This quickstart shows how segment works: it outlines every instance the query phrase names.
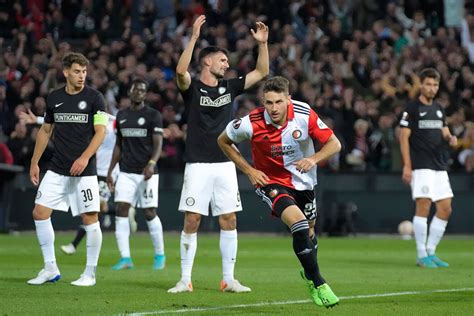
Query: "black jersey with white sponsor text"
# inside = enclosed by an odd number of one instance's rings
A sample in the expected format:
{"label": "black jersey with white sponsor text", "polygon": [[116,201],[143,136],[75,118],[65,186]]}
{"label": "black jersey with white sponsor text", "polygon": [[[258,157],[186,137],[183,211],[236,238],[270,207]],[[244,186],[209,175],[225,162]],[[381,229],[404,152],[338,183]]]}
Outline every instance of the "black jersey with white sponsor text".
{"label": "black jersey with white sponsor text", "polygon": [[447,170],[449,154],[448,144],[442,135],[442,128],[446,126],[446,117],[443,109],[438,103],[434,102],[430,105],[425,105],[418,100],[408,103],[400,121],[401,128],[407,128],[411,129],[411,134],[409,139],[410,149],[410,155],[412,163],[412,169]]}
{"label": "black jersey with white sponsor text", "polygon": [[[105,103],[103,95],[98,91],[86,86],[80,93],[72,95],[68,94],[63,87],[53,91],[47,96],[47,107],[45,115],[45,123],[54,124],[52,139],[55,147],[55,151],[50,166],[50,170],[62,175],[70,176],[70,169],[75,160],[80,157],[89,145],[95,133],[94,128],[94,116],[99,111],[105,112]],[[94,155],[89,160],[88,164],[84,171],[80,176],[87,176],[96,175],[96,159]]]}
{"label": "black jersey with white sponsor text", "polygon": [[219,81],[218,85],[214,87],[207,86],[199,80],[192,80],[189,88],[185,91],[181,91],[186,106],[187,118],[187,133],[185,153],[185,158],[187,162],[199,162],[203,163],[220,162],[230,161],[219,148],[217,142],[217,138],[232,118],[232,105],[235,97],[243,92],[245,83],[245,76],[233,79]]}
{"label": "black jersey with white sponsor text", "polygon": [[153,150],[153,134],[163,133],[162,117],[159,111],[145,105],[144,107],[136,111],[129,108],[119,111],[116,117],[117,135],[121,141],[121,157],[119,163],[121,172],[141,174],[151,158]]}

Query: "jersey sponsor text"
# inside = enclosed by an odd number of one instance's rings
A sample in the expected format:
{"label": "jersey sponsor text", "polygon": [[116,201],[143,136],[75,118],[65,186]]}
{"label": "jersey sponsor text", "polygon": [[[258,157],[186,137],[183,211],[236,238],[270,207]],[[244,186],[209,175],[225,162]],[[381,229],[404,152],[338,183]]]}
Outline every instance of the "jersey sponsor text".
{"label": "jersey sponsor text", "polygon": [[147,129],[145,128],[123,128],[119,130],[123,136],[124,137],[146,137],[147,135]]}
{"label": "jersey sponsor text", "polygon": [[78,113],[54,113],[54,122],[57,123],[88,123],[88,114]]}
{"label": "jersey sponsor text", "polygon": [[220,107],[228,104],[231,103],[231,95],[232,94],[228,93],[217,98],[213,101],[210,97],[206,96],[201,96],[200,99],[200,105],[203,106],[216,107]]}
{"label": "jersey sponsor text", "polygon": [[443,122],[439,120],[420,120],[418,123],[418,128],[421,129],[442,129],[443,127]]}

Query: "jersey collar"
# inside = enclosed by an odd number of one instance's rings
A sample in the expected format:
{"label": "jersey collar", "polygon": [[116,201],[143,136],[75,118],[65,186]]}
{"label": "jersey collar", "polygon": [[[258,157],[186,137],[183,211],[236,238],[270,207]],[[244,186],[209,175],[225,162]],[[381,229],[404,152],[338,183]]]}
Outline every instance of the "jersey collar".
{"label": "jersey collar", "polygon": [[287,122],[282,126],[278,125],[273,123],[270,117],[266,111],[264,111],[264,116],[265,122],[267,125],[271,125],[270,124],[279,129],[281,128],[285,128],[287,126],[288,122],[294,119],[294,113],[293,104],[291,100],[290,99],[290,103],[288,105]]}

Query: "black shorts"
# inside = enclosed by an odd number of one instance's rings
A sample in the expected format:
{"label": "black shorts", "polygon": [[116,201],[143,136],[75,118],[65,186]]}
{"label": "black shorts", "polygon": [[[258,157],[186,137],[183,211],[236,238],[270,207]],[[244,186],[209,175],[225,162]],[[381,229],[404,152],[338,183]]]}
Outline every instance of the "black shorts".
{"label": "black shorts", "polygon": [[280,217],[283,209],[275,208],[275,202],[284,197],[289,198],[295,202],[291,205],[296,205],[303,213],[308,220],[315,220],[317,216],[317,211],[316,204],[315,195],[313,190],[308,190],[300,191],[277,184],[271,184],[257,189],[256,190],[257,195],[261,197],[262,201],[266,203],[270,207],[272,211],[272,215]]}

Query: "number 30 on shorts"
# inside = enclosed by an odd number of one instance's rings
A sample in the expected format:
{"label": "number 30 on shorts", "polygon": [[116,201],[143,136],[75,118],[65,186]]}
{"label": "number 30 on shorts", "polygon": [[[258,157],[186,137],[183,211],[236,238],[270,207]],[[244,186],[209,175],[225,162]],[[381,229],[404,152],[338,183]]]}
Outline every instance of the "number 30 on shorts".
{"label": "number 30 on shorts", "polygon": [[87,189],[85,190],[81,190],[82,195],[83,199],[83,202],[93,201],[93,195],[91,189]]}

